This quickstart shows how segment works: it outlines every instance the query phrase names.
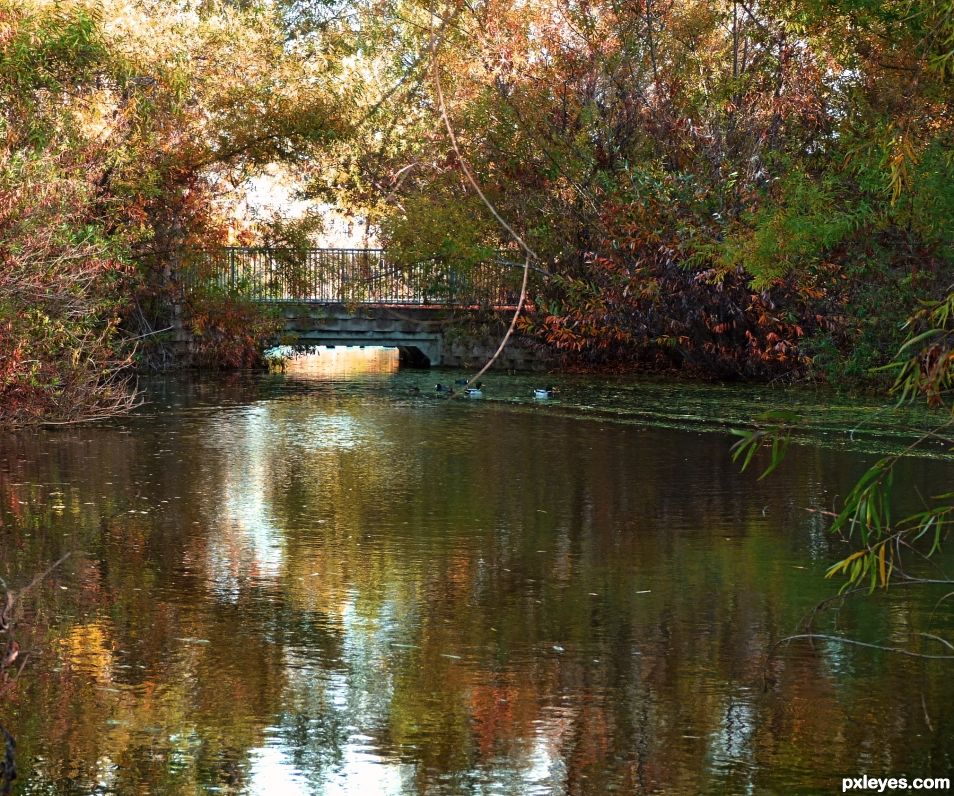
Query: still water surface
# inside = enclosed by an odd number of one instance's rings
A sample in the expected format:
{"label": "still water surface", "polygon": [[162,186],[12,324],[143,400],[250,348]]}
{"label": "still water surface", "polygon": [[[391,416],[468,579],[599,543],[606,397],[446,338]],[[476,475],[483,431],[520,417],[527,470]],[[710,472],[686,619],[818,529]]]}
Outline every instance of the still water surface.
{"label": "still water surface", "polygon": [[[74,554],[28,596],[18,638],[32,652],[17,684],[0,697],[0,720],[17,736],[20,794],[776,794],[837,792],[844,776],[942,776],[954,770],[954,662],[920,660],[842,645],[797,643],[773,649],[837,585],[823,578],[826,566],[845,552],[811,508],[829,508],[879,452],[906,444],[902,423],[925,424],[929,419],[813,395],[612,380],[563,379],[557,401],[533,402],[533,377],[489,377],[485,401],[439,400],[431,388],[460,374],[399,372],[391,355],[371,351],[349,356],[325,353],[319,367],[299,367],[284,375],[168,380],[149,385],[151,404],[121,422],[0,437],[0,575],[19,586],[69,550]],[[935,605],[949,588],[898,588],[886,595],[851,600],[819,617],[819,630],[938,652],[919,632],[953,635],[954,601]],[[821,430],[762,483],[729,462],[727,425],[772,402],[800,405]],[[939,453],[906,460],[898,479],[901,497],[950,489],[954,466]]]}

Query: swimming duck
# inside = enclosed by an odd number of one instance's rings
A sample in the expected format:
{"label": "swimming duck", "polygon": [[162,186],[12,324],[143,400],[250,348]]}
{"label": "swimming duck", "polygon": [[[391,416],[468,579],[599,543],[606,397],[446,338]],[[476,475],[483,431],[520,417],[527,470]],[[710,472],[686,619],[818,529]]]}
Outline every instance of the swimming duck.
{"label": "swimming duck", "polygon": [[465,391],[468,397],[473,398],[479,398],[483,397],[482,386],[482,382],[478,382],[472,387],[468,387]]}
{"label": "swimming duck", "polygon": [[469,380],[466,378],[457,378],[459,379],[455,379],[454,384],[458,386],[463,386],[467,384]]}
{"label": "swimming duck", "polygon": [[453,394],[454,390],[450,387],[439,383],[435,387],[435,392],[442,394]]}
{"label": "swimming duck", "polygon": [[537,399],[547,399],[552,397],[556,392],[553,386],[549,386],[545,388],[538,388],[534,389],[534,397]]}

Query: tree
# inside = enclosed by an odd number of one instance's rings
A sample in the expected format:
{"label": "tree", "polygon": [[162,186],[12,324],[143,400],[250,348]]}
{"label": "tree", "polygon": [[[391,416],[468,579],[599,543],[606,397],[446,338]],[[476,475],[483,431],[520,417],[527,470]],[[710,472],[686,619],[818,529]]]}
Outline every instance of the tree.
{"label": "tree", "polygon": [[0,381],[0,423],[22,422],[51,417],[67,421],[106,415],[129,408],[133,399],[123,369],[128,363],[128,351],[119,342],[120,317],[133,276],[122,259],[123,243],[117,236],[111,239],[97,222],[99,203],[95,182],[108,160],[108,153],[77,133],[79,119],[70,110],[70,104],[84,100],[89,84],[98,78],[117,77],[99,30],[100,18],[88,10],[45,6],[30,10],[6,4],[0,7],[4,28],[0,78],[3,138],[0,148]]}
{"label": "tree", "polygon": [[[781,3],[593,2],[491,0],[476,4],[405,2],[359,4],[340,34],[354,31],[355,133],[325,153],[314,190],[372,219],[394,251],[413,261],[421,228],[437,233],[430,246],[469,263],[484,249],[511,243],[469,194],[461,154],[491,201],[537,252],[549,277],[537,286],[526,330],[582,362],[674,366],[725,377],[863,377],[901,342],[895,328],[923,297],[941,298],[950,267],[950,89],[945,70],[937,65],[943,35],[927,34],[927,18],[946,19],[937,3]],[[434,72],[444,87],[446,114],[461,144],[457,153],[440,129]]]}
{"label": "tree", "polygon": [[289,45],[277,11],[268,3],[186,2],[30,2],[0,4],[0,224],[3,228],[0,321],[0,422],[81,419],[124,410],[132,404],[128,368],[133,363],[163,364],[170,357],[161,336],[180,325],[191,327],[207,357],[233,365],[250,363],[272,324],[242,298],[195,291],[183,303],[182,252],[229,241],[231,235],[255,233],[235,228],[232,212],[248,177],[277,161],[294,169],[337,132],[326,79],[333,70],[311,47]]}
{"label": "tree", "polygon": [[[918,576],[909,572],[906,562],[912,558],[929,558],[938,552],[954,515],[954,492],[929,497],[921,511],[899,518],[895,517],[892,490],[893,472],[903,453],[881,459],[859,479],[832,520],[831,531],[860,542],[860,546],[830,568],[829,575],[844,575],[846,588],[863,586],[887,588],[893,577],[919,581]],[[903,222],[908,234],[925,245],[932,240],[938,257],[949,257],[951,226],[935,214],[946,212],[950,201],[950,128],[935,120],[915,145],[914,132],[896,134],[881,163],[890,166],[887,171],[876,172],[868,159],[858,173],[870,178],[879,173],[886,178],[888,198],[881,203],[882,222],[897,235]],[[934,408],[943,409],[945,417],[938,427],[914,442],[911,449],[930,441],[954,445],[949,429],[954,423],[954,404],[949,403],[954,381],[954,293],[949,282],[944,298],[923,302],[902,327],[907,336],[891,362],[880,370],[896,374],[891,390],[904,403],[923,395]],[[950,98],[949,80],[954,54],[948,46],[954,36],[954,15],[950,4],[914,1],[873,8],[859,20],[867,30],[894,21],[908,34],[903,48],[886,38],[889,55],[907,55],[915,76],[929,82],[930,90],[912,104],[901,96],[894,97],[896,112],[924,120],[931,108],[938,113]],[[742,433],[733,453],[747,468],[758,448],[770,443],[773,455],[763,477],[781,464],[790,433],[799,419],[785,412],[768,414],[757,429]],[[950,279],[949,266],[940,273]],[[915,172],[919,176],[916,185],[910,179]]]}

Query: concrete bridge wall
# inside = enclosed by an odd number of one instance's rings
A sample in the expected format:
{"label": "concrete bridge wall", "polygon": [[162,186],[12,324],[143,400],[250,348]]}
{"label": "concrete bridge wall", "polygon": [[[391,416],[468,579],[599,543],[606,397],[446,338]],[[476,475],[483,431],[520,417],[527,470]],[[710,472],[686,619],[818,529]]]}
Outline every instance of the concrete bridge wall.
{"label": "concrete bridge wall", "polygon": [[[397,347],[401,353],[402,364],[417,367],[437,366],[460,367],[479,367],[495,352],[500,337],[490,336],[483,338],[464,332],[451,311],[441,308],[419,307],[360,306],[356,308],[332,304],[318,305],[289,305],[284,308],[285,330],[281,340],[283,344],[309,346],[376,346]],[[495,366],[502,369],[541,370],[548,366],[548,358],[518,338],[513,338]]]}

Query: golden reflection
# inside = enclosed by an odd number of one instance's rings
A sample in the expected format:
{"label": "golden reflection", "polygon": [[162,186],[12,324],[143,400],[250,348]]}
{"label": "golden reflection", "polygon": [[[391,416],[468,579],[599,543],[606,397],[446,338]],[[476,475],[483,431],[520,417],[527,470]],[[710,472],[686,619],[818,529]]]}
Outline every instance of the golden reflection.
{"label": "golden reflection", "polygon": [[103,621],[72,626],[59,643],[60,648],[59,655],[78,671],[87,671],[102,683],[109,683],[112,678],[112,665],[114,661],[112,650],[111,628]]}
{"label": "golden reflection", "polygon": [[364,375],[384,375],[396,372],[399,368],[399,356],[397,348],[387,348],[376,346],[348,346],[328,347],[322,346],[310,352],[289,359],[285,368],[285,373],[296,378],[325,379],[353,378]]}

